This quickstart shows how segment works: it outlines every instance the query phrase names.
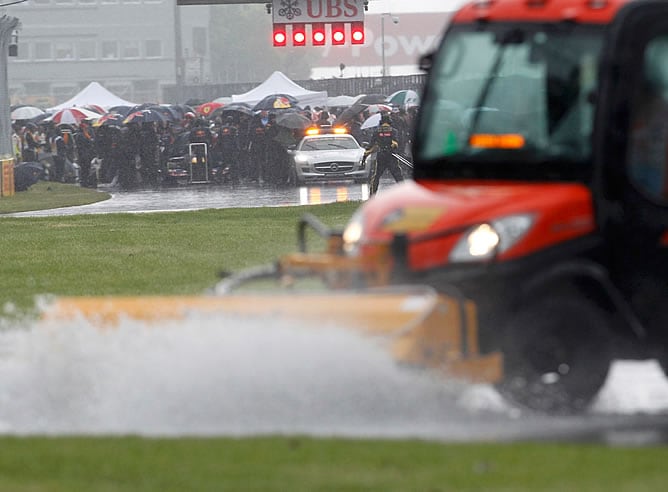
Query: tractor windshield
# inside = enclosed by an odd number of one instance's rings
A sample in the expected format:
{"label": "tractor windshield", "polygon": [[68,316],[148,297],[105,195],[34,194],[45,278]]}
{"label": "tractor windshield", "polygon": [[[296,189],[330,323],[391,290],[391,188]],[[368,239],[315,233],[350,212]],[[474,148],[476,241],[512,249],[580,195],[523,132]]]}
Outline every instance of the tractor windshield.
{"label": "tractor windshield", "polygon": [[481,24],[452,26],[433,61],[415,139],[415,178],[452,179],[575,180],[586,179],[591,171],[591,144],[597,71],[604,30],[602,26],[585,26],[572,23],[555,24]]}

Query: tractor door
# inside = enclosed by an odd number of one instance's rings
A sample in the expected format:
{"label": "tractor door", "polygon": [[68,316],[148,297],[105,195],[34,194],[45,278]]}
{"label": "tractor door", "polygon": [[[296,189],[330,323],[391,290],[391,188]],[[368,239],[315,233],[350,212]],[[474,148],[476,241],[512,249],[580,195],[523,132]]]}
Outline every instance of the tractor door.
{"label": "tractor door", "polygon": [[650,340],[668,343],[668,2],[650,1],[630,4],[621,11],[611,27],[609,41],[602,57],[600,90],[597,96],[597,112],[593,143],[597,176],[594,187],[599,225],[606,240],[610,274],[642,323]]}

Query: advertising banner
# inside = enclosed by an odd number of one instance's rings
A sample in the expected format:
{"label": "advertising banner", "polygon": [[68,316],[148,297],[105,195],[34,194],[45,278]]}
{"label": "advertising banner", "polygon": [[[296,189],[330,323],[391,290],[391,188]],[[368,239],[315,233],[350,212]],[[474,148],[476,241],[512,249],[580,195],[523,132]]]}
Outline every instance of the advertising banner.
{"label": "advertising banner", "polygon": [[388,66],[409,65],[417,65],[420,57],[436,49],[442,37],[451,13],[416,13],[391,15],[367,15],[365,22],[366,39],[364,45],[333,46],[329,45],[320,48],[321,58],[314,63],[320,67],[337,67],[342,63],[349,67],[358,67],[381,66],[383,54]]}
{"label": "advertising banner", "polygon": [[272,8],[273,24],[316,23],[323,23],[364,21],[364,0],[273,0]]}

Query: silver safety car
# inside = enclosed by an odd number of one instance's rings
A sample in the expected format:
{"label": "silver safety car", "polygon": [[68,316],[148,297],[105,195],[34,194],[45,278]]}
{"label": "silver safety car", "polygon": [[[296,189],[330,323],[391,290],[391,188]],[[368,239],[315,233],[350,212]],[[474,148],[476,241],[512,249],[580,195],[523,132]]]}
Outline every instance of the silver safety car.
{"label": "silver safety car", "polygon": [[360,183],[368,183],[369,173],[369,166],[364,161],[364,150],[353,136],[337,129],[328,131],[320,131],[316,130],[308,131],[305,137],[290,152],[294,167],[292,171],[292,180],[297,186],[312,181],[328,181],[351,180]]}

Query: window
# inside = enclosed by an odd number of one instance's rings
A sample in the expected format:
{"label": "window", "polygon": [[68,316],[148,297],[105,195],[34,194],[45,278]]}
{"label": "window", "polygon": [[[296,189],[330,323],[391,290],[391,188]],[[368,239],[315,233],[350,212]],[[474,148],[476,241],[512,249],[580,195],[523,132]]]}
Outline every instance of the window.
{"label": "window", "polygon": [[13,59],[16,61],[26,61],[30,60],[30,44],[27,42],[23,42],[19,39],[18,48],[18,56]]}
{"label": "window", "polygon": [[122,57],[126,59],[132,59],[140,57],[140,42],[137,40],[125,40],[121,42],[122,52]]}
{"label": "window", "polygon": [[50,42],[35,42],[35,60],[52,60],[52,46]]}
{"label": "window", "polygon": [[628,172],[631,181],[639,191],[651,199],[664,202],[668,199],[668,168],[665,149],[668,143],[668,36],[655,37],[647,44],[644,55],[644,64],[641,80],[632,99],[631,125],[629,133]]}
{"label": "window", "polygon": [[91,60],[96,59],[97,54],[95,41],[91,40],[82,40],[77,42],[77,47],[78,59],[83,60]]}
{"label": "window", "polygon": [[119,53],[118,42],[114,41],[102,41],[101,46],[101,57],[106,60],[113,59],[119,59]]}
{"label": "window", "polygon": [[416,137],[421,142],[418,159],[435,163],[427,171],[441,178],[462,179],[515,179],[520,173],[525,179],[568,180],[587,179],[592,170],[590,142],[594,115],[592,92],[595,88],[598,62],[605,31],[596,25],[569,25],[559,30],[537,23],[466,25],[453,27],[435,58],[429,81],[430,86]]}
{"label": "window", "polygon": [[161,40],[145,40],[145,54],[146,58],[162,58],[162,44]]}
{"label": "window", "polygon": [[60,41],[55,43],[54,42],[55,59],[60,60],[74,60],[74,44],[71,42],[64,42]]}

